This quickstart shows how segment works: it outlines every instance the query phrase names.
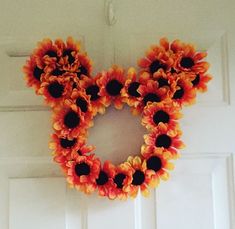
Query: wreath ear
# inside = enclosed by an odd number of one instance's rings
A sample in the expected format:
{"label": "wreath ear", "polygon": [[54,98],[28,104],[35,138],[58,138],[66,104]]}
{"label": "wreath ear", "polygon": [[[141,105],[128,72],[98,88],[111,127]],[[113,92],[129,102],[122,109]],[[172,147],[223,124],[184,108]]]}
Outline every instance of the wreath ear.
{"label": "wreath ear", "polygon": [[44,96],[45,100],[49,105],[53,107],[63,101],[65,97],[71,95],[72,89],[78,87],[78,83],[80,79],[86,77],[90,77],[92,68],[91,61],[85,52],[81,51],[81,41],[74,41],[72,37],[68,37],[65,43],[62,39],[56,39],[54,42],[49,39],[44,39],[40,42],[38,42],[38,46],[33,52],[26,64],[23,68],[23,72],[25,73],[25,78],[28,86],[34,88],[36,94]]}

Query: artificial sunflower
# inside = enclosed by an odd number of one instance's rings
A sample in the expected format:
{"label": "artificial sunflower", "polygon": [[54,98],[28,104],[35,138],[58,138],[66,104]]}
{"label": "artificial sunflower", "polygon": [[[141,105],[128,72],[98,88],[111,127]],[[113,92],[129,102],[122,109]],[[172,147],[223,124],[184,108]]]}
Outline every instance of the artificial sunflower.
{"label": "artificial sunflower", "polygon": [[49,148],[52,149],[55,154],[60,154],[66,156],[72,152],[72,151],[76,151],[80,149],[85,143],[86,139],[86,136],[84,135],[72,138],[68,138],[67,136],[61,136],[56,133],[55,133],[51,135],[52,140],[49,144]]}
{"label": "artificial sunflower", "polygon": [[40,42],[38,42],[38,47],[34,50],[33,55],[35,57],[37,64],[40,68],[43,68],[45,66],[55,66],[59,58],[59,51],[57,46],[53,43],[51,39],[47,38],[45,39],[44,39]]}
{"label": "artificial sunflower", "polygon": [[110,188],[111,188],[113,183],[113,179],[115,175],[115,166],[111,163],[109,161],[105,161],[102,168],[101,168],[97,179],[96,180],[96,186],[98,190],[99,195],[102,196],[109,196]]}
{"label": "artificial sunflower", "polygon": [[140,85],[139,89],[138,87],[138,92],[140,93],[141,97],[141,101],[138,105],[137,108],[141,113],[145,106],[154,102],[160,102],[168,98],[168,91],[170,91],[166,88],[159,88],[155,81],[153,80],[148,80],[145,85]]}
{"label": "artificial sunflower", "polygon": [[99,84],[100,90],[99,95],[103,97],[104,97],[104,104],[107,108],[111,103],[112,102],[114,104],[115,108],[120,109],[123,107],[124,98],[121,95],[121,91],[124,86],[125,82],[124,70],[118,66],[114,66],[107,71],[103,71],[101,77],[97,80],[98,86]]}
{"label": "artificial sunflower", "polygon": [[77,157],[72,160],[68,161],[66,165],[68,166],[67,180],[71,187],[76,187],[77,189],[82,191],[88,194],[92,193],[95,189],[96,178],[97,179],[98,178],[100,170],[100,160],[94,157],[96,156],[92,155],[87,155],[89,156],[84,155],[84,156]]}
{"label": "artificial sunflower", "polygon": [[77,57],[79,61],[79,64],[77,69],[76,70],[76,74],[78,79],[81,79],[82,76],[85,76],[90,77],[91,75],[92,67],[92,63],[90,59],[86,54],[82,53],[78,53]]}
{"label": "artificial sunflower", "polygon": [[80,50],[80,42],[78,42],[74,41],[70,36],[66,41],[66,45],[62,40],[59,39],[55,41],[55,43],[59,50],[61,51],[60,56],[61,56],[59,60],[58,64],[63,70],[71,72],[76,73],[76,74],[79,80],[80,79],[82,75],[89,76],[90,76],[91,70],[92,64],[91,66],[91,61],[87,55],[86,53],[81,53]]}
{"label": "artificial sunflower", "polygon": [[92,113],[94,116],[98,113],[103,114],[105,111],[105,107],[103,102],[104,100],[104,98],[99,95],[100,89],[100,88],[97,83],[97,81],[100,77],[101,73],[98,73],[94,78],[82,77],[82,78],[78,83],[79,88],[82,88],[89,97],[91,106],[92,106]]}
{"label": "artificial sunflower", "polygon": [[55,111],[53,118],[53,128],[61,135],[68,136],[68,138],[72,138],[77,137],[86,133],[88,127],[92,126],[92,123],[89,121],[85,121],[80,109],[78,107],[74,106],[69,106],[64,104],[63,108],[60,109]]}
{"label": "artificial sunflower", "polygon": [[70,81],[65,78],[61,77],[56,77],[52,76],[46,81],[41,83],[40,89],[38,90],[38,94],[43,95],[44,98],[46,103],[50,105],[52,107],[59,106],[64,102],[65,98],[66,98],[70,95],[72,91],[72,87]]}
{"label": "artificial sunflower", "polygon": [[42,80],[45,74],[44,69],[45,68],[40,68],[37,64],[34,56],[30,56],[29,60],[27,60],[25,65],[23,67],[23,71],[25,75],[25,79],[28,87],[33,87],[36,93],[38,93],[38,89],[40,88]]}
{"label": "artificial sunflower", "polygon": [[191,77],[191,82],[193,86],[194,89],[195,87],[198,91],[202,92],[206,92],[207,90],[207,84],[212,78],[210,74],[202,73],[200,74],[193,74]]}
{"label": "artificial sunflower", "polygon": [[159,125],[159,127],[158,128],[153,130],[151,133],[144,135],[144,138],[146,145],[151,146],[153,146],[157,148],[161,148],[165,151],[170,153],[173,159],[175,159],[179,157],[178,149],[180,149],[184,147],[184,145],[180,138],[182,134],[180,130],[177,128],[173,130],[169,130],[163,125]]}
{"label": "artificial sunflower", "polygon": [[111,187],[109,189],[108,195],[109,199],[113,199],[117,198],[121,200],[123,200],[127,199],[128,195],[128,191],[131,183],[132,181],[133,169],[129,163],[128,162],[124,162],[116,167],[115,170],[115,174],[113,178],[113,182]]}
{"label": "artificial sunflower", "polygon": [[91,107],[92,105],[92,111],[93,115],[96,115],[98,111],[98,113],[103,114],[105,111],[104,101],[104,97],[102,97],[99,95],[100,91],[100,87],[97,83],[97,81],[101,76],[101,72],[94,77],[95,78],[82,77],[78,84],[80,88],[84,89],[86,94],[89,96]]}
{"label": "artificial sunflower", "polygon": [[174,40],[171,45],[171,49],[174,53],[175,62],[174,65],[174,69],[181,71],[187,72],[192,71],[196,73],[196,74],[200,73],[204,73],[208,70],[209,66],[209,63],[205,61],[201,61],[207,56],[207,52],[196,52],[194,45],[182,43],[182,42],[178,40]]}
{"label": "artificial sunflower", "polygon": [[148,146],[144,145],[141,149],[141,153],[146,163],[147,172],[146,173],[147,175],[150,179],[150,184],[149,182],[150,187],[154,188],[159,185],[160,179],[166,181],[169,177],[169,175],[168,170],[172,170],[174,169],[174,165],[170,162],[170,158],[169,154],[166,154],[163,149],[156,148],[152,146]]}
{"label": "artificial sunflower", "polygon": [[[82,141],[74,147],[72,147],[65,152],[66,151],[60,152],[61,151],[56,151],[53,153],[54,159],[54,161],[60,164],[60,166],[65,173],[67,174],[68,170],[67,163],[69,161],[73,161],[78,157],[91,155],[89,154],[94,150],[94,146],[89,146],[85,145],[85,142],[82,142]],[[64,142],[63,144],[65,144],[65,139]],[[68,141],[67,144],[70,144]]]}
{"label": "artificial sunflower", "polygon": [[173,57],[172,59],[171,54],[166,47],[164,42],[160,42],[160,45],[155,45],[150,48],[146,53],[146,57],[143,58],[138,61],[138,63],[139,67],[143,69],[142,71],[144,71],[148,72],[152,75],[161,69],[165,71],[168,71],[173,66],[174,62]]}
{"label": "artificial sunflower", "polygon": [[129,68],[128,70],[126,79],[125,84],[121,91],[122,97],[123,97],[125,102],[131,107],[136,107],[138,104],[141,98],[141,96],[139,92],[138,93],[138,89],[141,84],[137,78],[137,76],[136,72],[134,68]]}
{"label": "artificial sunflower", "polygon": [[153,80],[156,81],[158,88],[167,88],[167,89],[171,88],[172,84],[171,83],[175,78],[175,76],[171,73],[169,72],[167,73],[162,70],[160,70],[153,75]]}
{"label": "artificial sunflower", "polygon": [[175,101],[181,105],[191,105],[195,103],[196,95],[196,91],[191,81],[190,82],[190,78],[189,74],[185,73],[180,73],[177,78],[172,84],[176,85],[174,86],[175,90],[172,96],[172,100]]}
{"label": "artificial sunflower", "polygon": [[152,103],[145,107],[143,111],[142,121],[142,125],[146,127],[147,129],[152,130],[158,127],[160,125],[159,124],[163,125],[168,129],[174,129],[178,127],[178,120],[183,116],[180,112],[180,107],[177,103],[172,101],[170,98],[159,103]]}
{"label": "artificial sunflower", "polygon": [[65,100],[65,104],[69,106],[73,107],[73,110],[80,109],[80,111],[84,117],[84,121],[86,122],[90,122],[90,124],[91,126],[93,122],[92,121],[93,117],[92,108],[89,97],[85,92],[85,91],[74,88],[72,92],[70,97]]}
{"label": "artificial sunflower", "polygon": [[139,157],[140,156],[134,156],[136,157],[129,156],[127,160],[130,164],[133,169],[134,169],[132,177],[132,181],[127,190],[128,190],[128,195],[133,198],[135,198],[137,195],[139,190],[139,188],[143,196],[148,196],[149,194],[148,186],[151,180],[150,180],[148,175],[147,174],[146,162]]}
{"label": "artificial sunflower", "polygon": [[59,52],[59,56],[63,56],[63,52],[67,50],[71,50],[73,51],[80,52],[81,46],[81,45],[80,41],[75,41],[72,37],[68,37],[65,43],[62,39],[56,39],[55,41],[55,45],[59,51],[57,52]]}

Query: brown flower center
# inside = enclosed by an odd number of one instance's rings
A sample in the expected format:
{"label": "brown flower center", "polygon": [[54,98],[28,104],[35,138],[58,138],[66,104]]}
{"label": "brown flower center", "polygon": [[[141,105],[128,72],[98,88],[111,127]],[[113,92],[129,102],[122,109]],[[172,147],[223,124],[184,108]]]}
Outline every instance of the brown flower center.
{"label": "brown flower center", "polygon": [[69,128],[74,128],[78,126],[80,122],[80,119],[76,112],[72,111],[70,111],[65,115],[64,120],[64,125]]}
{"label": "brown flower center", "polygon": [[79,164],[76,164],[75,167],[75,172],[77,176],[88,175],[90,174],[90,166],[84,162],[83,162]]}
{"label": "brown flower center", "polygon": [[155,141],[155,145],[156,147],[160,147],[169,148],[170,147],[172,142],[171,138],[167,135],[166,134],[162,134],[158,136],[157,137]]}
{"label": "brown flower center", "polygon": [[120,92],[123,87],[123,86],[118,80],[114,79],[110,81],[109,81],[106,86],[106,90],[108,94],[112,96],[116,96],[120,95]]}
{"label": "brown flower center", "polygon": [[54,82],[48,85],[48,91],[50,95],[54,98],[60,98],[62,95],[64,91],[64,86],[57,82]]}

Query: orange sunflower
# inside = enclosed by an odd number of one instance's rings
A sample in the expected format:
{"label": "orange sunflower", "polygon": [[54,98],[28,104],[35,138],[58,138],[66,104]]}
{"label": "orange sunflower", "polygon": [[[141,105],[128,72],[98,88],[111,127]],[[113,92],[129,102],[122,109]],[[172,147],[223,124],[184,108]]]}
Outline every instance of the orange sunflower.
{"label": "orange sunflower", "polygon": [[98,113],[102,114],[105,112],[104,99],[104,98],[99,95],[100,90],[100,86],[97,84],[97,80],[101,77],[101,72],[94,77],[95,78],[82,77],[82,78],[78,83],[79,87],[84,89],[86,93],[89,97],[91,106],[92,106],[92,112],[94,116]]}
{"label": "orange sunflower", "polygon": [[141,98],[141,102],[138,104],[137,109],[139,112],[140,114],[142,111],[145,106],[154,102],[160,102],[169,97],[169,90],[166,88],[158,88],[158,84],[153,80],[148,80],[145,85],[140,85],[138,89],[139,94],[140,92]]}
{"label": "orange sunflower", "polygon": [[124,99],[124,100],[128,105],[132,107],[133,106],[137,106],[141,98],[140,98],[141,96],[139,92],[137,91],[140,85],[141,85],[139,81],[138,79],[137,81],[137,76],[136,72],[134,68],[129,68],[127,73],[127,77],[125,83],[125,84],[121,91],[121,94]]}
{"label": "orange sunflower", "polygon": [[158,88],[164,88],[168,89],[168,90],[172,88],[172,81],[174,81],[174,79],[175,79],[177,75],[174,74],[176,73],[172,73],[170,72],[166,73],[162,70],[160,70],[153,75],[153,80],[156,81]]}
{"label": "orange sunflower", "polygon": [[64,105],[61,109],[57,110],[54,112],[53,121],[53,128],[61,135],[67,136],[69,138],[74,138],[85,134],[87,130],[87,128],[91,126],[93,124],[89,121],[85,121],[80,109],[76,106],[69,106],[65,104]]}
{"label": "orange sunflower", "polygon": [[75,147],[79,149],[75,150],[76,149],[70,149],[70,152],[67,154],[63,154],[60,152],[54,152],[53,154],[54,158],[53,158],[55,162],[59,163],[62,169],[66,174],[68,170],[67,163],[67,162],[73,160],[77,157],[79,157],[83,155],[89,155],[90,152],[94,150],[94,146],[88,146],[84,144],[86,143],[82,143],[80,147],[81,148]]}
{"label": "orange sunflower", "polygon": [[97,81],[98,85],[100,88],[100,93],[99,91],[100,96],[104,97],[104,104],[107,108],[113,101],[114,106],[118,109],[122,109],[124,101],[124,99],[121,95],[121,91],[124,86],[125,82],[124,70],[120,67],[116,66],[111,67],[107,72],[103,71],[101,76]]}
{"label": "orange sunflower", "polygon": [[212,79],[211,75],[203,73],[201,74],[196,74],[196,75],[194,74],[191,78],[191,82],[193,86],[193,88],[194,88],[201,92],[206,92],[207,90],[207,83]]}
{"label": "orange sunflower", "polygon": [[191,105],[195,103],[196,95],[196,91],[194,87],[193,89],[193,85],[191,81],[190,80],[190,76],[191,74],[184,73],[180,73],[177,78],[172,84],[175,84],[175,90],[173,95],[172,96],[172,100],[175,101],[181,105]]}
{"label": "orange sunflower", "polygon": [[72,152],[72,151],[76,151],[78,150],[84,145],[86,140],[86,136],[82,135],[75,138],[69,138],[65,136],[61,136],[55,133],[51,135],[52,140],[49,144],[49,148],[52,149],[55,154],[60,154],[66,156]]}
{"label": "orange sunflower", "polygon": [[147,173],[150,178],[151,182],[149,183],[150,187],[155,188],[160,183],[160,179],[165,181],[169,178],[169,174],[167,170],[172,170],[174,169],[174,165],[168,160],[172,159],[165,153],[163,149],[152,147],[154,146],[148,146],[144,145],[141,149],[141,153],[146,162]]}
{"label": "orange sunflower", "polygon": [[34,50],[33,55],[35,58],[38,66],[41,68],[46,65],[51,66],[55,66],[59,58],[59,52],[58,47],[54,44],[53,43],[51,39],[45,38],[47,39],[44,39],[40,42],[38,42],[38,47]]}
{"label": "orange sunflower", "polygon": [[29,60],[27,60],[25,65],[23,67],[23,71],[25,75],[25,79],[28,87],[33,87],[36,93],[38,93],[38,89],[40,88],[42,80],[45,74],[44,69],[39,67],[37,64],[34,56],[30,56]]}
{"label": "orange sunflower", "polygon": [[128,188],[127,187],[128,195],[133,198],[135,198],[137,195],[140,188],[142,195],[147,196],[149,195],[148,185],[149,185],[151,180],[148,178],[150,178],[147,173],[147,171],[146,162],[143,160],[138,156],[132,157],[134,156],[129,156],[127,160],[128,162],[134,170],[133,173],[132,177],[132,181]]}
{"label": "orange sunflower", "polygon": [[82,76],[86,76],[90,77],[91,75],[92,67],[92,63],[90,59],[86,54],[82,53],[83,54],[79,53],[78,53],[77,57],[79,61],[79,65],[76,71],[76,72],[78,79],[81,79]]}
{"label": "orange sunflower", "polygon": [[178,127],[178,119],[182,117],[182,115],[180,112],[180,106],[176,103],[171,100],[172,99],[168,99],[164,101],[159,103],[154,103],[150,104],[144,108],[143,112],[142,121],[142,125],[146,127],[147,129],[152,130],[159,126],[160,124],[165,126],[168,129],[174,129]]}
{"label": "orange sunflower", "polygon": [[67,174],[67,180],[71,187],[76,187],[77,189],[82,191],[88,194],[92,193],[95,189],[95,185],[94,185],[99,175],[100,169],[100,161],[93,155],[90,155],[86,156],[82,156],[74,158],[74,160],[71,160],[67,162],[68,171]]}
{"label": "orange sunflower", "polygon": [[167,90],[168,91],[172,93],[171,91],[174,91],[174,87],[173,89],[174,84],[172,82],[176,79],[178,75],[177,73],[165,72],[164,70],[160,69],[152,75],[150,73],[146,72],[144,72],[140,73],[140,75],[139,79],[140,83],[146,85],[150,80],[154,80],[156,82],[157,86],[157,88],[166,88]]}
{"label": "orange sunflower", "polygon": [[168,71],[173,65],[174,61],[172,57],[171,58],[171,53],[168,51],[169,47],[167,49],[166,41],[168,41],[164,38],[160,41],[160,45],[155,45],[150,48],[146,53],[146,57],[143,58],[138,61],[138,63],[139,67],[143,69],[143,71],[147,71],[148,72],[152,75],[156,72],[161,69],[165,71]]}
{"label": "orange sunflower", "polygon": [[151,146],[153,146],[157,148],[161,148],[165,151],[170,153],[173,159],[175,159],[179,157],[179,154],[177,150],[183,148],[184,146],[183,142],[180,139],[181,134],[182,136],[182,132],[177,128],[174,130],[168,130],[165,125],[160,125],[158,129],[152,130],[154,131],[150,133],[145,135],[144,134],[144,138],[146,145]]}
{"label": "orange sunflower", "polygon": [[71,37],[68,37],[66,44],[60,39],[56,40],[55,43],[61,53],[60,54],[61,58],[59,60],[59,64],[60,66],[63,70],[71,72],[76,73],[78,79],[80,79],[82,75],[89,76],[90,76],[92,66],[91,61],[87,55],[86,53],[81,53],[80,50],[80,42],[78,42],[74,41]]}
{"label": "orange sunflower", "polygon": [[80,52],[81,46],[81,45],[80,41],[75,41],[72,37],[68,37],[66,41],[66,43],[61,39],[56,39],[55,42],[55,46],[57,47],[59,54],[59,56],[63,56],[63,52],[67,49],[68,50],[72,50],[78,52]]}
{"label": "orange sunflower", "polygon": [[86,122],[90,122],[90,126],[92,124],[92,120],[93,116],[92,111],[92,106],[91,106],[89,97],[85,92],[85,91],[74,88],[70,97],[71,98],[69,98],[65,100],[65,104],[74,108],[75,111],[78,107],[79,108],[81,113],[84,117],[84,121]]}
{"label": "orange sunflower", "polygon": [[59,106],[63,103],[64,99],[68,97],[71,93],[72,92],[72,88],[71,84],[69,80],[63,77],[59,77],[51,76],[44,82],[42,82],[42,83],[39,90],[38,89],[38,94],[43,95],[44,98],[46,103],[50,105],[52,107]]}
{"label": "orange sunflower", "polygon": [[115,174],[115,166],[111,163],[109,161],[105,161],[102,168],[101,169],[99,173],[99,175],[97,179],[96,180],[96,186],[98,190],[99,195],[102,196],[109,196],[109,191],[113,183],[113,178]]}
{"label": "orange sunflower", "polygon": [[209,66],[209,63],[205,61],[201,61],[207,56],[207,52],[196,52],[194,45],[182,43],[182,42],[178,40],[174,40],[171,45],[171,50],[174,52],[175,56],[175,60],[174,69],[181,71],[187,72],[192,71],[196,73],[196,74],[200,73],[204,73],[208,70]]}
{"label": "orange sunflower", "polygon": [[109,187],[109,190],[107,195],[109,199],[113,199],[117,198],[121,200],[123,200],[127,199],[129,187],[132,181],[133,169],[129,163],[128,162],[124,162],[116,167],[115,170],[115,174],[113,178],[113,181],[112,186]]}

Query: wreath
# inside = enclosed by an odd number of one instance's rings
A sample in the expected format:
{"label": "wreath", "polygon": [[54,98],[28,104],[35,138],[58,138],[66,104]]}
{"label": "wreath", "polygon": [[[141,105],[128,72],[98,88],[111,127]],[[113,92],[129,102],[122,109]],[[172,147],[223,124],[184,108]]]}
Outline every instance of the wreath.
{"label": "wreath", "polygon": [[[53,116],[53,126],[54,132],[49,146],[53,151],[54,161],[58,163],[64,172],[70,187],[74,187],[88,195],[98,189],[98,195],[108,197],[109,199],[135,197],[140,189],[144,196],[149,195],[149,187],[155,188],[161,180],[167,180],[169,176],[168,170],[173,170],[172,160],[179,158],[179,151],[184,145],[180,138],[182,133],[179,127],[178,120],[182,117],[181,110],[184,105],[189,105],[195,103],[196,91],[205,92],[207,88],[207,82],[212,78],[207,72],[209,64],[203,60],[206,56],[206,52],[197,52],[193,45],[184,43],[177,39],[170,43],[166,38],[162,38],[158,45],[154,45],[146,52],[146,56],[138,61],[139,71],[132,67],[127,70],[115,65],[107,71],[103,71],[92,77],[92,63],[88,55],[80,50],[80,44],[69,37],[66,42],[59,39],[53,41],[49,39],[42,40],[27,61],[23,68],[27,85],[34,88],[37,95],[42,95],[46,103],[52,108]],[[125,103],[131,108],[131,112],[135,115],[141,115],[142,119],[141,124],[148,130],[148,134],[144,135],[145,144],[141,147],[139,155],[129,156],[127,160],[119,165],[114,165],[111,161],[106,161],[102,164],[100,159],[94,153],[95,146],[87,145],[88,129],[93,126],[93,119],[98,114],[103,114],[112,103],[116,109],[121,109]]]}

